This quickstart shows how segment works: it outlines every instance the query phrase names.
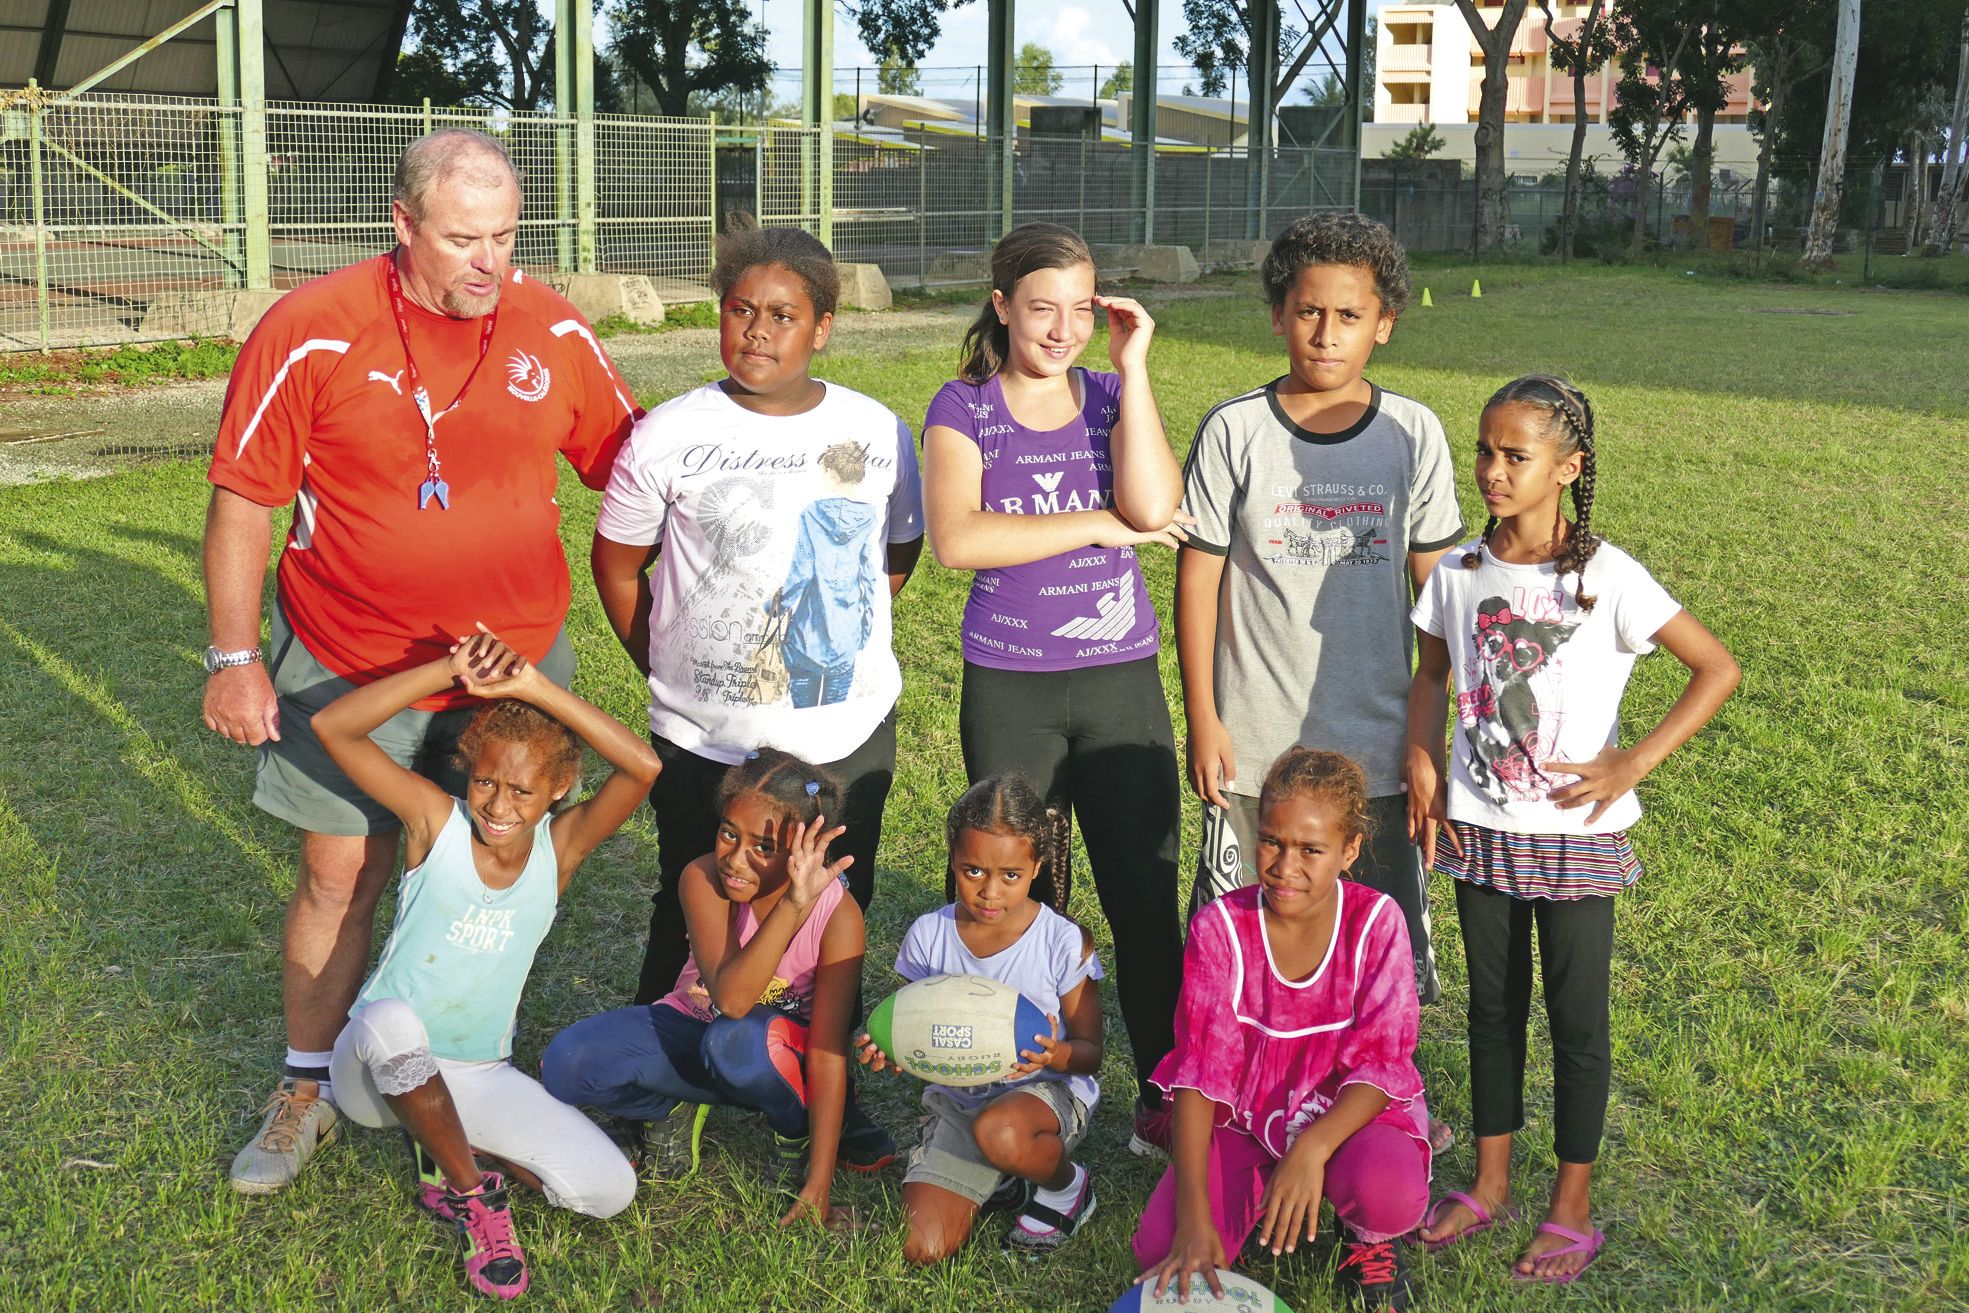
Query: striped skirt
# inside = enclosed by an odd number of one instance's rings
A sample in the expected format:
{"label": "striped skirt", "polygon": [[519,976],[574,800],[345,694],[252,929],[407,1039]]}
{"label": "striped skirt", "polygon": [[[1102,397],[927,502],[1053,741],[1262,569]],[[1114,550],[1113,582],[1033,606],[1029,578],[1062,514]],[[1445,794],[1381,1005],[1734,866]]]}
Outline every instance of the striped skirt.
{"label": "striped skirt", "polygon": [[1445,842],[1437,842],[1435,869],[1447,875],[1515,897],[1563,900],[1614,894],[1634,884],[1643,869],[1625,831],[1578,835],[1520,834],[1499,831],[1454,820],[1450,823],[1462,846],[1461,856]]}

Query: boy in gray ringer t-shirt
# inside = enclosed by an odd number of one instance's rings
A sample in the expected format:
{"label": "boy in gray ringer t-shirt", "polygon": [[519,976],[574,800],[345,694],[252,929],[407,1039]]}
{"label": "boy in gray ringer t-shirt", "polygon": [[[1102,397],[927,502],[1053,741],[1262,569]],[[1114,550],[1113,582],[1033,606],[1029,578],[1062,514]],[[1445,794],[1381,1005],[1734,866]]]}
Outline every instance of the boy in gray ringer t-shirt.
{"label": "boy in gray ringer t-shirt", "polygon": [[1200,426],[1187,462],[1184,507],[1197,520],[1179,556],[1176,609],[1193,789],[1225,815],[1208,818],[1197,901],[1257,880],[1257,794],[1270,763],[1294,745],[1338,751],[1361,763],[1368,778],[1375,835],[1351,876],[1394,897],[1407,918],[1422,1001],[1437,997],[1423,871],[1407,832],[1402,762],[1414,639],[1409,608],[1437,560],[1464,535],[1448,445],[1439,419],[1424,405],[1371,384],[1362,374],[1375,346],[1385,344],[1410,292],[1406,256],[1385,227],[1355,214],[1322,213],[1298,219],[1274,243],[1261,271],[1276,333],[1286,340],[1290,373],[1211,409]]}

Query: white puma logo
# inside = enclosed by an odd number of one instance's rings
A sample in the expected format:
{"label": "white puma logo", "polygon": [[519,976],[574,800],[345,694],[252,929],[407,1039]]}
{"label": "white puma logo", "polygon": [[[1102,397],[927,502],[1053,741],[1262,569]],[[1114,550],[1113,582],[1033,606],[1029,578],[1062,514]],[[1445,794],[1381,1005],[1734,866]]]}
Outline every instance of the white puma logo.
{"label": "white puma logo", "polygon": [[1063,477],[1064,471],[1056,471],[1051,473],[1043,474],[1036,473],[1031,476],[1044,491],[1051,493],[1056,491]]}
{"label": "white puma logo", "polygon": [[401,396],[401,377],[404,371],[400,370],[394,375],[386,374],[372,369],[368,374],[367,381],[387,383],[397,395]]}

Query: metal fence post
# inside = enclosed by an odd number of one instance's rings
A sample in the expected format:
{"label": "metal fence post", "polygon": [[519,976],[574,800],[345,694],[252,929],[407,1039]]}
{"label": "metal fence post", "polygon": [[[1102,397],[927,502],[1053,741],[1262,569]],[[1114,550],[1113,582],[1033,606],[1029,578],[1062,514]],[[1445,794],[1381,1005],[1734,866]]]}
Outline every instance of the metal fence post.
{"label": "metal fence post", "polygon": [[554,144],[556,219],[555,233],[556,271],[567,274],[575,269],[576,224],[575,173],[575,152],[571,138],[570,92],[574,81],[574,58],[571,13],[574,6],[569,0],[555,0],[555,114],[550,127]]}
{"label": "metal fence post", "polygon": [[708,172],[707,189],[709,200],[708,233],[706,247],[707,255],[704,266],[707,271],[715,261],[715,247],[721,215],[721,201],[719,183],[717,117],[713,112],[707,120],[707,158]]}
{"label": "metal fence post", "polygon": [[422,129],[423,135],[429,135],[434,129],[434,119],[431,98],[427,96],[422,98]]}
{"label": "metal fence post", "polygon": [[1078,217],[1077,230],[1084,235],[1086,227],[1086,184],[1088,139],[1083,132],[1079,145],[1078,194]]}
{"label": "metal fence post", "polygon": [[[594,60],[592,34],[593,9],[590,0],[565,0],[572,23],[572,108],[574,120],[575,168],[576,267],[583,274],[597,271],[596,130],[594,115]],[[568,47],[567,32],[563,27],[558,45]],[[566,98],[565,83],[556,98]]]}
{"label": "metal fence post", "polygon": [[271,288],[269,143],[264,71],[265,38],[260,0],[237,0],[238,30],[237,43],[242,129],[242,176],[244,208],[245,287],[259,289]]}
{"label": "metal fence post", "polygon": [[[229,7],[215,13],[218,98],[222,107],[216,123],[217,133],[221,229],[225,248],[237,268],[242,267],[244,255],[243,234],[240,230],[239,87],[237,11]],[[228,281],[234,271],[228,270]]]}
{"label": "metal fence post", "polygon": [[42,144],[43,138],[42,114],[36,80],[30,79],[28,83],[27,111],[28,115],[31,193],[36,254],[35,258],[40,348],[45,354],[50,348],[51,316]]}
{"label": "metal fence post", "polygon": [[1208,247],[1212,238],[1214,195],[1212,180],[1212,164],[1215,151],[1206,147],[1204,159],[1204,174],[1205,208],[1203,236],[1204,246]]}
{"label": "metal fence post", "polygon": [[918,283],[919,289],[927,289],[927,256],[926,252],[928,219],[927,198],[928,193],[927,182],[928,147],[919,141],[917,148],[919,163],[919,196],[917,216],[917,227]]}

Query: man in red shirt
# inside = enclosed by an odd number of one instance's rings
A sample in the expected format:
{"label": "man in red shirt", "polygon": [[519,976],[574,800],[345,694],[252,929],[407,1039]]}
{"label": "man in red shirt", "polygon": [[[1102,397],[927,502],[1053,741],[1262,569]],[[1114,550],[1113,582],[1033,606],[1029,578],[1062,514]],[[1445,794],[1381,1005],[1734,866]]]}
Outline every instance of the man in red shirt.
{"label": "man in red shirt", "polygon": [[[366,965],[374,910],[397,857],[398,823],[336,770],[310,729],[310,716],[352,686],[435,659],[482,623],[564,685],[574,662],[563,628],[571,587],[559,536],[557,451],[589,487],[600,489],[638,412],[587,323],[564,298],[511,266],[522,194],[510,159],[493,139],[450,128],[415,141],[398,161],[392,209],[397,249],[305,284],[280,299],[247,340],[231,378],[213,460],[204,553],[211,640],[203,708],[207,728],[259,750],[254,802],[300,830],[300,862],[285,921],[283,987],[288,1063],[258,1132],[232,1164],[232,1184],[246,1194],[278,1191],[337,1130],[326,1067]],[[461,796],[465,783],[450,759],[471,700],[451,691],[416,704],[373,736],[397,759]],[[261,600],[274,509],[292,503],[292,525],[279,561],[268,651],[260,650]]]}

